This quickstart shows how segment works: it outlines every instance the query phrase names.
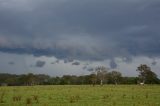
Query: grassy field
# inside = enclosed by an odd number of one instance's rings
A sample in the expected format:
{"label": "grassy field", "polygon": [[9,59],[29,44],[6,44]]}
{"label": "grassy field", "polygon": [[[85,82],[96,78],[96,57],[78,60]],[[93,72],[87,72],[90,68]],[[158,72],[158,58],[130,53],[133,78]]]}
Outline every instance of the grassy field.
{"label": "grassy field", "polygon": [[58,85],[60,86],[54,85],[56,86],[38,86],[18,87],[0,87],[0,106],[160,106],[160,86],[158,85],[147,85],[143,86],[133,85],[118,85],[116,86],[114,85],[96,86],[95,87],[87,85]]}

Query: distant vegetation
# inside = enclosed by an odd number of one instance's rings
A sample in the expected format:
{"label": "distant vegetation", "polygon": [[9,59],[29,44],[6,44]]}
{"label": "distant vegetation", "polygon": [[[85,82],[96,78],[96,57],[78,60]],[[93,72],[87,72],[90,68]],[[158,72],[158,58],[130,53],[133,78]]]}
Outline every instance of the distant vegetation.
{"label": "distant vegetation", "polygon": [[92,70],[90,75],[77,76],[75,75],[65,75],[61,77],[52,77],[48,75],[40,74],[36,74],[30,73],[26,75],[25,74],[21,75],[5,74],[1,73],[0,76],[0,85],[18,86],[25,85],[31,86],[32,85],[79,85],[90,84],[94,86],[94,85],[98,84],[102,86],[105,84],[138,84],[142,83],[149,84],[159,84],[160,82],[160,80],[158,79],[156,74],[152,71],[151,72],[151,68],[144,64],[142,64],[137,68],[137,72],[139,72],[139,76],[135,77],[124,77],[120,72],[113,70],[115,71],[110,71],[110,70],[103,66],[99,66]]}

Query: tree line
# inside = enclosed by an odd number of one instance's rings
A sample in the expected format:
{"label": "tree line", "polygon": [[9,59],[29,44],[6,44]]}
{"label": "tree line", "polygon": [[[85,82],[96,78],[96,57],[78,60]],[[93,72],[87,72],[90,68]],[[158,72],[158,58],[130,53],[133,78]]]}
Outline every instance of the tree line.
{"label": "tree line", "polygon": [[0,75],[0,85],[19,86],[26,85],[24,86],[39,85],[79,85],[90,84],[94,86],[97,84],[101,85],[102,86],[105,84],[116,84],[114,85],[121,84],[137,84],[141,83],[150,84],[160,84],[160,79],[158,79],[157,75],[152,71],[150,70],[152,69],[145,64],[141,64],[138,68],[137,66],[137,72],[140,74],[136,77],[124,77],[120,72],[115,70],[111,71],[105,67],[103,66],[99,66],[94,69],[89,75],[83,75],[79,76],[73,75],[64,75],[61,77],[52,77],[48,75],[42,74],[35,74],[31,73],[19,75],[2,73]]}

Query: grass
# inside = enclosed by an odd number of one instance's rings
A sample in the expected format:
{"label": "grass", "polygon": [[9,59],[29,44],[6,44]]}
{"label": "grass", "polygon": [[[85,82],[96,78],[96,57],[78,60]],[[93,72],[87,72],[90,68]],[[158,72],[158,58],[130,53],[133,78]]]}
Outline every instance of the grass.
{"label": "grass", "polygon": [[95,87],[87,85],[57,85],[53,86],[31,86],[11,87],[0,87],[0,106],[160,106],[160,85],[147,85],[143,86],[135,85],[118,85],[116,86],[114,85],[96,86]]}

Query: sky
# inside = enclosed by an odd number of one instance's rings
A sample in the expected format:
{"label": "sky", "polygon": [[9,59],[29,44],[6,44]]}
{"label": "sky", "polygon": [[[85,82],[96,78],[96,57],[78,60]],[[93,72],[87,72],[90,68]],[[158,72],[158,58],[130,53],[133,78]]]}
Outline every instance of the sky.
{"label": "sky", "polygon": [[89,74],[92,69],[98,66],[104,66],[110,69],[120,71],[125,76],[137,76],[136,68],[141,64],[146,64],[151,67],[153,72],[160,76],[160,36],[160,0],[0,0],[0,73],[24,74],[25,73],[41,73],[56,76],[60,76],[68,74],[75,75],[80,75]]}

